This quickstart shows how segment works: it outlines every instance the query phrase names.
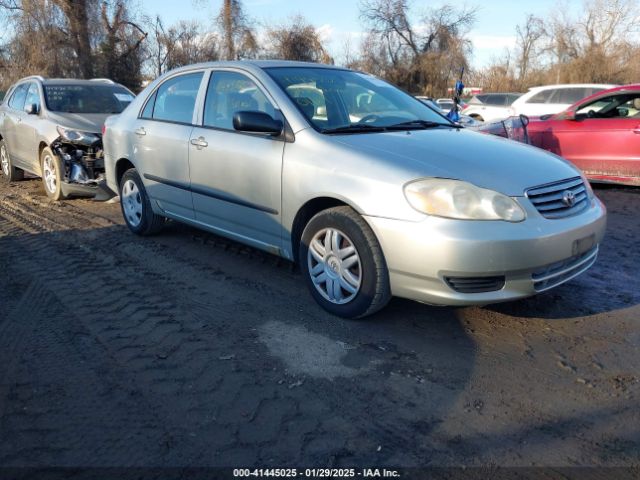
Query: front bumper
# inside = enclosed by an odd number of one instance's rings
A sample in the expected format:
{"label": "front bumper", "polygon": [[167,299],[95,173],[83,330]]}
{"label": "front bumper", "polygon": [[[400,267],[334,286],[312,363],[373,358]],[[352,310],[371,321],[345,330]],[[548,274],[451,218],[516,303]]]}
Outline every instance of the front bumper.
{"label": "front bumper", "polygon": [[[598,199],[594,200],[587,210],[573,217],[553,220],[543,218],[525,198],[518,201],[527,213],[527,219],[519,223],[495,221],[467,221],[430,217],[419,223],[365,216],[381,244],[390,274],[391,287],[393,295],[436,305],[478,305],[501,302],[530,296],[568,281],[588,269],[595,261],[606,228],[606,209]],[[504,285],[499,290],[477,293],[462,293],[453,289],[447,282],[446,278],[487,277],[503,277]]]}
{"label": "front bumper", "polygon": [[75,183],[61,182],[61,192],[67,197],[89,197],[96,201],[107,201],[115,196],[114,192],[108,187],[105,180],[102,179],[94,182],[82,183]]}

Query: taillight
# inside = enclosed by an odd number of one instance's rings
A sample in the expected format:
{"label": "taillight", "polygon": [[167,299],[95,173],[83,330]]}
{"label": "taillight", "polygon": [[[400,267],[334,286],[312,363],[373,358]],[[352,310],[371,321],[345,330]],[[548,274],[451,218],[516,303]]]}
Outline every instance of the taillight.
{"label": "taillight", "polygon": [[106,125],[103,125],[101,130],[102,134],[103,138],[106,132]]}

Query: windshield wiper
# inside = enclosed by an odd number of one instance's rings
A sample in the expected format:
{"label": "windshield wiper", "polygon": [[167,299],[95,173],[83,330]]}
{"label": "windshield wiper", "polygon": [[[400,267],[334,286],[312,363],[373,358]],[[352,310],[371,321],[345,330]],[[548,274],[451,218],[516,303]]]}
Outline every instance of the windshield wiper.
{"label": "windshield wiper", "polygon": [[404,122],[399,123],[384,127],[389,130],[399,129],[415,128],[420,129],[433,128],[441,126],[451,127],[455,127],[455,125],[451,123],[447,123],[437,122],[422,120],[413,120]]}
{"label": "windshield wiper", "polygon": [[340,133],[366,133],[381,132],[386,131],[384,127],[362,124],[350,124],[352,125],[345,126],[329,129],[324,129],[320,132],[327,134]]}

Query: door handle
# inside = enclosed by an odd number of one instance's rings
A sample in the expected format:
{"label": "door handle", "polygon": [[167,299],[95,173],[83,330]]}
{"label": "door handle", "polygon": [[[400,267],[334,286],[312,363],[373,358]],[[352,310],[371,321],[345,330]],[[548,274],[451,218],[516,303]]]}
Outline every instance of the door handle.
{"label": "door handle", "polygon": [[145,131],[144,127],[141,127],[135,130],[135,132],[136,135],[142,136],[146,135],[146,131]]}
{"label": "door handle", "polygon": [[198,150],[208,147],[208,143],[202,136],[196,139],[191,139],[190,142],[192,145],[196,146]]}
{"label": "door handle", "polygon": [[634,129],[633,132],[633,133],[638,134],[640,134],[640,125]]}

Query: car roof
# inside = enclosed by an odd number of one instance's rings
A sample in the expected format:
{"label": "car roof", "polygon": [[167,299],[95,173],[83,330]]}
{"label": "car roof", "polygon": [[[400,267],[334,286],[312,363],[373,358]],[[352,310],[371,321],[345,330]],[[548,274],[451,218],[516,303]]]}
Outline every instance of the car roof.
{"label": "car roof", "polygon": [[121,85],[109,79],[103,78],[98,78],[87,80],[83,79],[65,78],[45,78],[38,75],[21,78],[16,84],[32,81],[37,81],[44,85],[94,85],[98,84],[105,85],[115,85],[119,86]]}
{"label": "car roof", "polygon": [[584,84],[557,84],[541,86],[531,87],[530,86],[529,91],[537,91],[549,89],[562,88],[586,88],[593,87],[600,88],[598,87],[608,88],[618,87],[614,84],[590,84],[586,83]]}
{"label": "car roof", "polygon": [[223,67],[235,67],[247,69],[257,69],[262,70],[270,68],[283,68],[287,67],[306,68],[322,68],[338,70],[350,70],[346,68],[333,65],[309,62],[281,60],[240,60],[236,61],[224,61],[206,62],[189,65],[172,70],[171,73],[175,73],[183,71],[187,71],[197,69]]}

